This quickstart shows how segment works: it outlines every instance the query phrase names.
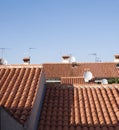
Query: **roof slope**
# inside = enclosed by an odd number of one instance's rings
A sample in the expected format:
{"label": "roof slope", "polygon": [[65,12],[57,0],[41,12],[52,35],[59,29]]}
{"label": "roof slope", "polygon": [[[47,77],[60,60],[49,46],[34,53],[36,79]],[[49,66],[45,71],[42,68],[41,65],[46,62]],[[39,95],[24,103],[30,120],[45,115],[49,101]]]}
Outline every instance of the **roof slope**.
{"label": "roof slope", "polygon": [[69,77],[83,76],[85,70],[90,70],[95,78],[106,78],[111,77],[111,78],[115,77],[119,77],[119,75],[118,71],[116,67],[116,63],[105,63],[101,62],[103,63],[77,63],[77,66],[73,66],[73,64],[69,63],[71,64],[61,63],[43,64],[43,65],[45,72],[46,78],[54,78]]}
{"label": "roof slope", "polygon": [[43,105],[39,123],[39,127],[38,130],[119,130],[119,86],[105,86],[107,87],[101,86],[82,86],[74,87],[67,85],[62,85],[60,86],[49,86],[47,87]]}
{"label": "roof slope", "polygon": [[21,65],[23,66],[16,65],[18,66],[0,66],[0,106],[4,106],[5,109],[17,120],[21,123],[24,124],[28,117],[33,106],[37,90],[38,87],[41,70],[42,69],[38,66],[25,66]]}

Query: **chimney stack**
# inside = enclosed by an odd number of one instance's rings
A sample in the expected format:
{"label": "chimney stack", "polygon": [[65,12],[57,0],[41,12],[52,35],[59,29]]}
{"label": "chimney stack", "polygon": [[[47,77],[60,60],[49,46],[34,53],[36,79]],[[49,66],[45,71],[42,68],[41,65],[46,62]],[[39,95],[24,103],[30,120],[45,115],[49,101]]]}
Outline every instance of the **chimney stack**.
{"label": "chimney stack", "polygon": [[29,65],[30,63],[30,57],[24,57],[23,60],[25,65]]}
{"label": "chimney stack", "polygon": [[64,56],[62,56],[62,62],[65,63],[70,63],[70,56],[66,55]]}
{"label": "chimney stack", "polygon": [[114,55],[114,61],[115,63],[119,63],[119,54],[115,54],[117,55]]}

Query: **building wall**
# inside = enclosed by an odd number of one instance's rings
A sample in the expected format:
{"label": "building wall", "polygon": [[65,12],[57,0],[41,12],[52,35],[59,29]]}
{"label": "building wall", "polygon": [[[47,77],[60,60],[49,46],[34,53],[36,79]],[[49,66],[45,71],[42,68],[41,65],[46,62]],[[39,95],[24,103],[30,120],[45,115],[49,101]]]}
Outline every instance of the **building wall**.
{"label": "building wall", "polygon": [[36,97],[33,108],[31,114],[29,118],[25,124],[25,126],[23,126],[27,129],[25,130],[37,130],[37,128],[39,120],[40,113],[42,105],[42,101],[44,96],[45,86],[45,79],[44,72],[42,71],[40,76],[40,80],[38,90],[36,96]]}
{"label": "building wall", "polygon": [[23,126],[17,122],[14,118],[11,117],[11,115],[9,115],[1,106],[0,111],[0,128],[1,126],[0,130],[24,130]]}

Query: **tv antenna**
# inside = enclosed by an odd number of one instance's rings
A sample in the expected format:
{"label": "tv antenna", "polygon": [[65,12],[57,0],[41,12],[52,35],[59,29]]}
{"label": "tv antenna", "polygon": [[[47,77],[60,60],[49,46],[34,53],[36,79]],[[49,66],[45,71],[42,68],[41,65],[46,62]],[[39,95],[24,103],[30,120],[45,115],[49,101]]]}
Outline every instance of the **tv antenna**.
{"label": "tv antenna", "polygon": [[1,52],[1,58],[4,59],[4,57],[6,49],[10,49],[8,48],[0,48]]}
{"label": "tv antenna", "polygon": [[95,62],[101,62],[100,58],[98,56],[97,58],[97,53],[92,53],[88,55],[93,55],[95,58]]}
{"label": "tv antenna", "polygon": [[29,48],[29,50],[33,49],[37,49],[35,48]]}
{"label": "tv antenna", "polygon": [[29,50],[29,54],[30,56],[30,51],[34,49],[37,49],[35,48],[30,47]]}
{"label": "tv antenna", "polygon": [[30,47],[28,53],[31,60],[31,50],[33,50],[37,48]]}
{"label": "tv antenna", "polygon": [[28,48],[27,52],[23,53],[27,56],[30,56],[30,51],[36,48],[30,48],[32,47]]}

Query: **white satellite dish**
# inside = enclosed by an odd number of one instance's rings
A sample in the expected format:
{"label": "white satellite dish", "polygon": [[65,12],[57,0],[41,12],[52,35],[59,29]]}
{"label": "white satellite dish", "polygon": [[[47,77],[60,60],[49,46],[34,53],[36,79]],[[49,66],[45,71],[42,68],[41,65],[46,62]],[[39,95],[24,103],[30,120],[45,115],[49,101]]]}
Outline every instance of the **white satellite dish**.
{"label": "white satellite dish", "polygon": [[101,84],[108,84],[108,80],[106,79],[102,79]]}
{"label": "white satellite dish", "polygon": [[93,76],[91,72],[89,71],[85,71],[84,74],[84,80],[85,82],[89,82],[89,80],[91,80]]}
{"label": "white satellite dish", "polygon": [[6,60],[2,58],[0,60],[0,64],[3,65],[7,65],[7,60]]}
{"label": "white satellite dish", "polygon": [[4,59],[4,65],[7,65],[8,63],[6,59]]}
{"label": "white satellite dish", "polygon": [[76,58],[73,56],[72,55],[70,59],[71,61],[72,62],[76,62]]}

